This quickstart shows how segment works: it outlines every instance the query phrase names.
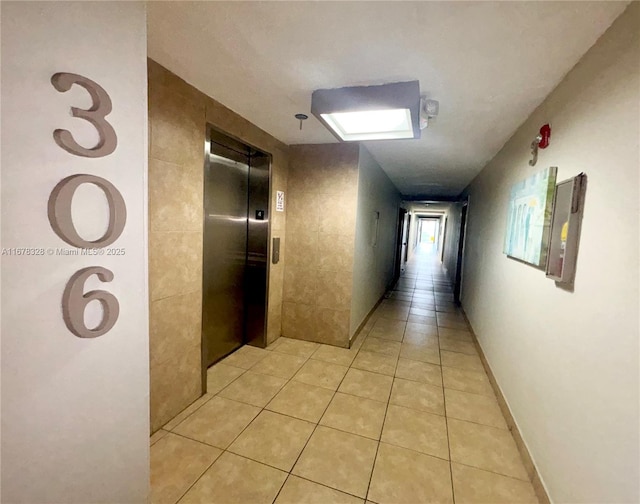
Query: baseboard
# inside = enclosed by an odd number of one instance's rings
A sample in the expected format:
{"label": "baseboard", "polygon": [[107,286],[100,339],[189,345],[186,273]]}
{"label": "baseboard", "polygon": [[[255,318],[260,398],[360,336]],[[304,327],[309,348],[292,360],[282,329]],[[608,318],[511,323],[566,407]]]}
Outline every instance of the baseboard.
{"label": "baseboard", "polygon": [[357,338],[375,311],[385,298],[387,291],[385,291],[373,307],[368,313],[363,320],[349,340],[349,348],[352,348],[353,343]]}
{"label": "baseboard", "polygon": [[540,504],[552,504],[533,459],[517,425],[500,387],[499,386],[482,348],[468,318],[462,307],[461,310],[469,328],[475,345],[498,402],[501,410],[514,439],[526,470]]}

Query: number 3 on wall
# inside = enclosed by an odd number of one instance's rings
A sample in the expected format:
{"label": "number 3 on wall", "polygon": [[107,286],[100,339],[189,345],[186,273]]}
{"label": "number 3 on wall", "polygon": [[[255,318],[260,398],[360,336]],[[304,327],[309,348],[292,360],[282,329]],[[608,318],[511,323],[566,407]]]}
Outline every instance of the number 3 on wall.
{"label": "number 3 on wall", "polygon": [[[91,175],[76,174],[63,179],[53,190],[49,198],[48,213],[51,226],[58,236],[71,245],[86,248],[103,247],[112,243],[119,237],[124,228],[126,220],[126,205],[120,193],[107,179]],[[114,277],[113,272],[100,266],[92,266],[80,270],[73,274],[65,288],[62,299],[63,319],[68,329],[77,336],[83,338],[92,338],[104,335],[115,325],[119,314],[119,303],[114,295],[101,289],[83,293],[86,279],[95,274],[101,282],[111,282]],[[99,135],[99,142],[95,147],[88,149],[79,145],[68,130],[56,129],[53,134],[55,142],[62,148],[73,155],[95,158],[107,156],[113,152],[117,145],[117,137],[115,131],[105,118],[112,110],[111,100],[105,89],[90,79],[73,73],[56,73],[50,78],[53,85],[59,92],[67,92],[75,83],[86,89],[92,98],[92,107],[87,110],[71,107],[72,115],[89,121],[96,129]],[[75,190],[83,183],[93,183],[104,191],[109,204],[109,226],[104,236],[93,242],[86,241],[77,233],[72,219],[71,204]],[[103,309],[102,321],[93,330],[87,327],[84,320],[85,308],[92,301],[99,301]]]}
{"label": "number 3 on wall", "polygon": [[58,91],[63,92],[70,90],[73,84],[77,84],[85,88],[92,98],[92,107],[87,110],[71,107],[72,115],[89,121],[96,129],[99,135],[99,142],[95,147],[88,149],[78,144],[68,130],[56,129],[53,134],[56,143],[65,150],[75,155],[94,158],[107,156],[116,150],[117,138],[115,131],[111,125],[105,118],[112,110],[112,105],[110,97],[102,87],[92,80],[77,74],[67,73],[57,73],[52,76],[51,81],[53,85]]}

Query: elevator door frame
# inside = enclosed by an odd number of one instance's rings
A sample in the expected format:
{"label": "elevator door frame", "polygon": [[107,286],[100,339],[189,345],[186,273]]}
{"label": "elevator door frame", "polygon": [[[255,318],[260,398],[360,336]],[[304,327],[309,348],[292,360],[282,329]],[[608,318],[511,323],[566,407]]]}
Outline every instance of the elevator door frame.
{"label": "elevator door frame", "polygon": [[[264,323],[261,341],[248,341],[246,332],[247,318],[245,317],[245,327],[242,344],[249,344],[260,347],[266,347],[268,319],[268,302],[271,251],[272,207],[272,158],[271,154],[231,135],[207,122],[204,150],[203,174],[208,169],[212,143],[216,143],[233,150],[240,152],[248,150],[250,156],[258,155],[265,159],[268,172],[268,180],[266,214],[267,227],[265,249],[264,309]],[[208,361],[208,343],[204,335],[204,329],[201,329],[201,357],[202,379],[202,391],[206,394]],[[206,221],[205,209],[203,200],[203,246],[204,248],[204,236]],[[253,217],[250,213],[250,202],[247,206],[248,227]],[[249,261],[249,238],[247,234],[247,270]],[[203,282],[204,280],[204,261],[206,260],[203,248]],[[245,305],[245,314],[249,306]],[[205,190],[203,178],[203,195]],[[201,307],[204,311],[204,301]],[[205,286],[203,285],[203,296]]]}

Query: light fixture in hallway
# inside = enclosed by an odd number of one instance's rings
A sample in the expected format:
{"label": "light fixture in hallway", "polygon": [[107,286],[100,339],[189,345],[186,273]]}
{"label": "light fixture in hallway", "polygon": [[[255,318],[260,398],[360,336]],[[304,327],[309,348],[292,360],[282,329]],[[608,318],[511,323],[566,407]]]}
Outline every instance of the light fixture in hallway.
{"label": "light fixture in hallway", "polygon": [[350,141],[420,138],[420,93],[418,80],[373,86],[364,86],[317,90],[313,92],[311,111],[340,141]]}
{"label": "light fixture in hallway", "polygon": [[302,129],[303,121],[307,120],[308,118],[309,117],[305,114],[301,113],[297,113],[294,117],[299,121],[299,126],[301,131]]}

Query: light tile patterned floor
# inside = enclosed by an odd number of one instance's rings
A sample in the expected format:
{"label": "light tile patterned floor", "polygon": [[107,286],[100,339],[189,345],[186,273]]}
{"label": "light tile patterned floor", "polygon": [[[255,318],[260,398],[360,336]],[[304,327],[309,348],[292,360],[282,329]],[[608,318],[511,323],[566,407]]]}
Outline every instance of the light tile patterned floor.
{"label": "light tile patterned floor", "polygon": [[537,503],[536,496],[487,378],[464,319],[452,301],[451,286],[431,257],[419,257],[407,267],[396,287],[379,306],[350,350],[302,341],[281,338],[266,350],[245,346],[208,371],[208,394],[202,397],[151,437],[152,503],[297,504],[351,504],[369,502],[383,504],[456,503]]}

